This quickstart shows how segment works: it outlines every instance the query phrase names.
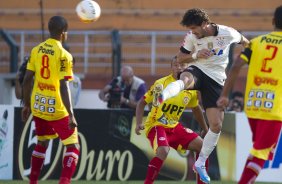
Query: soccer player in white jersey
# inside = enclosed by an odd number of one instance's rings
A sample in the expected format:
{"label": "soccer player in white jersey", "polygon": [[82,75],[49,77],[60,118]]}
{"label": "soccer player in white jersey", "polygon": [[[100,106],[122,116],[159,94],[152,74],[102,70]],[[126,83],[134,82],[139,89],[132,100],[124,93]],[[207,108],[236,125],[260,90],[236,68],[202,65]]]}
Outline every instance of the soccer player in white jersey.
{"label": "soccer player in white jersey", "polygon": [[204,139],[200,155],[193,168],[200,176],[202,181],[206,183],[210,183],[210,178],[207,173],[204,164],[206,160],[217,144],[221,131],[224,115],[224,111],[220,108],[218,108],[216,102],[220,95],[226,78],[225,70],[228,63],[228,55],[231,43],[240,43],[245,46],[250,42],[235,29],[223,25],[219,25],[211,22],[208,15],[203,9],[189,9],[183,17],[181,24],[189,30],[186,36],[178,54],[179,61],[182,62],[189,63],[189,67],[182,72],[178,80],[169,84],[158,97],[158,102],[161,103],[167,99],[177,95],[182,90],[189,89],[200,90],[202,101],[209,124],[209,130]]}

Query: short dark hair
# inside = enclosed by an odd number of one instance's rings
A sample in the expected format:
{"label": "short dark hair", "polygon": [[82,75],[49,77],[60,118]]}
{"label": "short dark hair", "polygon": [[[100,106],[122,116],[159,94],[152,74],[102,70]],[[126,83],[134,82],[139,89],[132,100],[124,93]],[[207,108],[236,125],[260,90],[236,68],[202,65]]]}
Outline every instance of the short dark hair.
{"label": "short dark hair", "polygon": [[208,15],[205,10],[197,8],[193,8],[195,9],[189,9],[184,15],[181,22],[181,25],[185,26],[189,26],[194,25],[199,26],[204,22],[210,23],[210,20]]}
{"label": "short dark hair", "polygon": [[64,17],[60,16],[55,16],[51,17],[48,23],[48,28],[51,36],[57,36],[63,33],[64,32],[66,32],[68,28],[68,24],[66,19]]}
{"label": "short dark hair", "polygon": [[282,29],[282,5],[278,7],[277,7],[274,14],[274,23],[276,28],[281,29]]}

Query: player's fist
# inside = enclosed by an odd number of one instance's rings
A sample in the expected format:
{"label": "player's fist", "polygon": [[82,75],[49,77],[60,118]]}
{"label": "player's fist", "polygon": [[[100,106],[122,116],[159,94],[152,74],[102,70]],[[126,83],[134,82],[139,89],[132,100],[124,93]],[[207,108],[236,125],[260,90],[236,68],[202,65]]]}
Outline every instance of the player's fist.
{"label": "player's fist", "polygon": [[139,131],[144,130],[144,125],[142,124],[138,125],[140,124],[137,124],[135,129],[135,133],[138,135],[139,135],[142,133]]}
{"label": "player's fist", "polygon": [[29,106],[24,106],[22,110],[22,121],[25,122],[27,121],[30,114],[31,113],[30,108]]}
{"label": "player's fist", "polygon": [[218,107],[223,109],[227,108],[229,101],[229,99],[228,98],[224,96],[220,96],[218,100],[217,101],[217,105]]}

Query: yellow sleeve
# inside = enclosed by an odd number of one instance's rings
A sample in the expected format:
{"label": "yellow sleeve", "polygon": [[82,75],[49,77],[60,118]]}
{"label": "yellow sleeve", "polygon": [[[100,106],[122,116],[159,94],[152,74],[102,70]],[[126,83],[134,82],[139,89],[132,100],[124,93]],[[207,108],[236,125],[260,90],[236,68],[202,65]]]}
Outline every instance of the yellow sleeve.
{"label": "yellow sleeve", "polygon": [[153,91],[156,84],[155,82],[145,94],[144,96],[145,98],[144,99],[147,104],[152,103],[153,99]]}
{"label": "yellow sleeve", "polygon": [[73,70],[72,56],[69,54],[67,53],[63,55],[60,59],[60,63],[59,80],[64,79],[66,79],[70,81],[73,80],[73,72],[72,68]]}
{"label": "yellow sleeve", "polygon": [[198,98],[197,91],[196,90],[192,90],[190,91],[191,95],[191,98],[187,106],[191,108],[198,106],[199,103]]}

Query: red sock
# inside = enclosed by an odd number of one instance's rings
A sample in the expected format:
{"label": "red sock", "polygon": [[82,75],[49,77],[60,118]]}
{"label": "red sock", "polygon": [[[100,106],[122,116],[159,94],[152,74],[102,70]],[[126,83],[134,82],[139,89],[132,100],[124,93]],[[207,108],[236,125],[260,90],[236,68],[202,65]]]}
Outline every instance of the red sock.
{"label": "red sock", "polygon": [[250,160],[248,159],[247,161],[241,177],[239,182],[237,183],[239,184],[243,184],[254,183],[261,170],[262,169],[265,162],[266,161],[261,159],[254,157]]}
{"label": "red sock", "polygon": [[154,157],[150,162],[148,166],[148,168],[146,178],[144,184],[153,184],[154,181],[158,175],[159,172],[162,165],[164,161],[157,157]]}
{"label": "red sock", "polygon": [[45,156],[45,155],[47,148],[41,145],[39,145],[37,144],[34,149],[32,153],[31,162],[31,167],[30,180],[30,184],[37,184],[38,179],[44,162]]}
{"label": "red sock", "polygon": [[71,180],[71,178],[75,171],[77,163],[79,157],[79,153],[80,153],[78,149],[74,147],[69,147],[68,149],[67,147],[66,153],[64,155],[63,163],[63,167],[60,179],[59,184],[69,184]]}
{"label": "red sock", "polygon": [[[200,178],[199,174],[196,174],[196,178],[197,184],[206,184],[200,180]],[[209,162],[208,158],[205,163],[206,171],[208,171]],[[199,156],[199,155],[200,154],[196,153],[196,161],[197,159]]]}

